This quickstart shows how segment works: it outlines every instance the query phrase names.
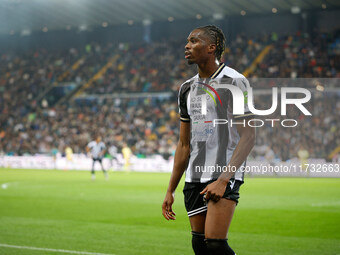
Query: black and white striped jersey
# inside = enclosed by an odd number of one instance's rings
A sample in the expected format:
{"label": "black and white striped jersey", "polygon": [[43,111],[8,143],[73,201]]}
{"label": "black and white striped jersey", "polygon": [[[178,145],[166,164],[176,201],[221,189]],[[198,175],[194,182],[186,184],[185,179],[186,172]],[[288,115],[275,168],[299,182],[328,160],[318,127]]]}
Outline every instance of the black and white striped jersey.
{"label": "black and white striped jersey", "polygon": [[98,143],[96,141],[92,141],[87,145],[88,149],[89,147],[91,151],[91,156],[94,158],[100,158],[104,156],[102,155],[101,154],[106,147],[104,143],[103,141],[102,143],[102,141]]}
{"label": "black and white striped jersey", "polygon": [[[221,64],[217,71],[208,79],[200,79],[198,74],[182,84],[179,93],[178,102],[179,106],[180,120],[184,122],[190,122],[191,129],[190,146],[190,156],[185,179],[186,182],[206,183],[212,180],[216,180],[228,164],[239,141],[240,137],[237,130],[237,124],[230,125],[231,122],[244,123],[245,119],[254,115],[248,110],[247,99],[247,89],[249,82],[244,76],[233,69]],[[233,112],[233,97],[229,89],[225,89],[225,84],[236,86],[242,93],[242,98],[244,101],[244,113],[235,115]],[[233,179],[243,181],[244,175],[243,169],[245,165],[245,161],[242,166],[236,172]],[[228,124],[218,124],[216,123],[227,123]]]}

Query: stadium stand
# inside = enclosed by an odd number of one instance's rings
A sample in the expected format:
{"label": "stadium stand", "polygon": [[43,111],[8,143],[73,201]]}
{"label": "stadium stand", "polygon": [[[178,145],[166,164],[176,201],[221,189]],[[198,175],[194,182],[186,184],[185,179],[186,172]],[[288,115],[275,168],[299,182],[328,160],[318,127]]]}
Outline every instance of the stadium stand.
{"label": "stadium stand", "polygon": [[[67,145],[71,145],[75,153],[84,153],[85,144],[97,133],[101,133],[105,142],[118,144],[120,148],[125,141],[132,148],[134,153],[143,157],[159,153],[167,158],[173,154],[178,137],[177,92],[180,84],[196,72],[188,67],[183,59],[184,41],[172,40],[146,43],[124,43],[101,45],[97,43],[88,44],[85,48],[73,48],[62,51],[51,51],[41,50],[18,53],[9,52],[2,55],[0,61],[0,108],[1,116],[0,151],[7,155],[46,154],[57,148],[61,153]],[[262,35],[255,38],[239,35],[229,45],[226,51],[225,63],[230,66],[242,71],[248,67],[266,45],[273,44],[272,48],[255,70],[249,77],[291,77],[340,77],[340,39],[338,31],[328,33],[315,33],[311,35],[299,34],[291,35],[281,38],[271,35]],[[262,128],[257,137],[257,146],[270,145],[278,159],[287,160],[297,156],[297,152],[302,145],[308,149],[311,157],[325,158],[340,143],[339,116],[340,108],[339,95],[323,93],[318,97],[314,97],[308,106],[313,114],[312,118],[303,121],[299,127],[294,129],[273,128]],[[62,104],[50,105],[43,101],[37,101],[39,94],[57,82],[74,82],[83,87],[111,58],[118,56],[115,62],[104,73],[83,90],[82,99],[70,99]],[[109,98],[104,99],[99,95],[108,95],[116,93],[159,92],[172,92],[169,98],[145,97],[137,99]],[[263,109],[267,109],[271,101],[268,96],[262,95],[257,101]],[[301,120],[304,116],[298,115],[297,111],[289,113]],[[254,149],[253,157],[262,157]]]}
{"label": "stadium stand", "polygon": [[293,35],[288,35],[278,40],[274,40],[274,46],[270,52],[265,58],[262,63],[257,65],[254,73],[250,74],[251,77],[271,78],[275,77],[288,78],[301,78],[324,77],[324,78],[339,77],[340,64],[340,57],[339,53],[340,49],[340,41],[339,31],[334,31],[336,32],[328,33],[315,32],[312,34],[303,34],[299,32]]}

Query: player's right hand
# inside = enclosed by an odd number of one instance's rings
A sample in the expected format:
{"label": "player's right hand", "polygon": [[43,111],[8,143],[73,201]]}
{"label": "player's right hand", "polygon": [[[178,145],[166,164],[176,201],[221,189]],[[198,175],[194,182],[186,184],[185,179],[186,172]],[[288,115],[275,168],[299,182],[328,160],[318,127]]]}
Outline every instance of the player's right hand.
{"label": "player's right hand", "polygon": [[165,219],[169,220],[173,220],[177,219],[175,218],[176,214],[174,213],[172,209],[172,205],[174,202],[174,194],[170,193],[172,192],[167,192],[164,200],[162,206],[162,213]]}

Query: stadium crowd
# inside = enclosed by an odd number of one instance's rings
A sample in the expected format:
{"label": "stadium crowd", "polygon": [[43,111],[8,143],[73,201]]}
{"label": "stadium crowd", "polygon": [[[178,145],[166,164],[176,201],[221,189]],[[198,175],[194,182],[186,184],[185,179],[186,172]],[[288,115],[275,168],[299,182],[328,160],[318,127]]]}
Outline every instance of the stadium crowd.
{"label": "stadium crowd", "polygon": [[83,153],[88,141],[99,135],[103,137],[108,146],[111,144],[121,148],[125,142],[132,146],[136,154],[145,155],[150,155],[158,153],[168,157],[172,154],[177,140],[178,132],[177,106],[174,100],[165,99],[164,101],[156,99],[123,100],[118,98],[114,100],[104,100],[84,101],[76,103],[57,106],[53,108],[40,110],[35,113],[31,113],[17,121],[10,131],[11,136],[5,135],[1,140],[2,149],[11,154],[20,154],[18,155],[41,153],[48,154],[55,148],[62,152],[66,146],[71,146],[75,153]]}
{"label": "stadium crowd", "polygon": [[[0,152],[11,155],[17,155],[43,153],[48,155],[54,148],[63,152],[66,146],[72,146],[74,153],[84,153],[86,144],[96,135],[101,134],[107,144],[114,144],[120,148],[126,142],[136,155],[147,156],[154,154],[161,154],[166,158],[173,154],[177,143],[179,128],[177,113],[177,92],[180,84],[195,73],[194,69],[187,66],[183,58],[184,42],[176,40],[171,40],[166,42],[154,42],[150,44],[140,44],[126,43],[102,45],[94,43],[88,45],[83,49],[71,49],[60,52],[49,52],[45,50],[13,54],[2,54],[0,61]],[[252,40],[241,34],[226,49],[225,63],[237,70],[244,71],[267,44],[273,44],[273,49],[249,77],[283,77],[287,78],[304,77],[340,77],[339,61],[340,51],[339,34],[334,32],[329,34],[317,33],[311,41],[306,35],[296,34],[279,39],[275,37],[263,36]],[[314,116],[305,118],[299,111],[292,109],[288,116],[299,121],[298,128],[283,128],[279,125],[272,129],[267,125],[257,131],[257,146],[266,146],[271,148],[279,160],[287,160],[297,156],[297,152],[302,145],[309,151],[310,157],[325,158],[340,142],[339,116],[340,108],[339,95],[328,94],[320,92],[314,95],[308,106]],[[110,99],[88,99],[69,101],[61,105],[41,107],[37,100],[40,94],[55,82],[74,82],[84,85],[111,59],[116,56],[116,60],[103,76],[97,79],[84,90],[84,95],[98,95],[125,92],[172,92],[172,97],[165,99],[150,97],[135,99],[125,99],[114,97]],[[269,108],[271,100],[270,96],[261,96],[256,101],[262,110]],[[254,150],[253,157],[262,157],[261,153]]]}
{"label": "stadium crowd", "polygon": [[1,124],[11,116],[15,117],[24,116],[32,109],[37,108],[37,103],[36,99],[39,94],[43,92],[58,81],[58,77],[71,68],[71,66],[79,57],[79,52],[75,49],[60,51],[50,52],[44,49],[18,53],[10,52],[0,55],[0,91],[1,95],[0,99],[1,119]]}
{"label": "stadium crowd", "polygon": [[[307,149],[311,158],[322,158],[326,159],[331,152],[340,144],[340,131],[339,127],[340,123],[340,95],[333,93],[325,93],[319,92],[314,94],[311,100],[305,105],[308,111],[312,113],[312,116],[305,116],[296,106],[290,105],[287,108],[287,116],[280,116],[280,106],[274,113],[269,116],[262,116],[257,119],[262,119],[265,123],[263,127],[258,128],[256,140],[256,147],[269,147],[275,154],[277,159],[284,161],[297,157],[299,149],[303,148]],[[255,102],[258,109],[270,109],[271,96],[265,95],[255,97]],[[286,119],[293,119],[297,121],[297,127],[291,128],[285,127],[279,122]],[[260,158],[264,156],[266,150],[258,151],[255,149],[252,156]],[[269,121],[265,121],[265,119],[279,119],[273,124]],[[296,125],[292,122],[285,122],[285,125]]]}
{"label": "stadium crowd", "polygon": [[329,78],[340,77],[340,31],[336,31],[332,33],[327,33],[315,32],[312,34],[303,34],[299,32],[293,35],[288,35],[278,39],[274,39],[273,48],[261,63],[257,65],[253,73],[250,74],[250,77],[272,78],[309,78],[316,77]]}
{"label": "stadium crowd", "polygon": [[[184,44],[183,40],[166,40],[168,41],[156,42],[149,44],[118,44],[119,51],[115,53],[119,56],[115,64],[98,80],[84,91],[88,94],[107,94],[121,92],[150,92],[177,91],[181,83],[195,74],[195,68],[188,68],[184,59]],[[226,64],[231,66],[238,70],[244,70],[258,54],[263,47],[268,43],[268,38],[262,36],[255,39],[250,39],[240,33],[230,44],[226,49],[227,58],[226,59]]]}

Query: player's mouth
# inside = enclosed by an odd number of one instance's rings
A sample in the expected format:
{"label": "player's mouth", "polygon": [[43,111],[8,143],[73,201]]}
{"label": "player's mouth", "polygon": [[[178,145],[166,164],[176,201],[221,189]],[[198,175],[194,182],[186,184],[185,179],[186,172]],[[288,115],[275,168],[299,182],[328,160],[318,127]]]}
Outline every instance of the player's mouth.
{"label": "player's mouth", "polygon": [[187,51],[185,51],[185,57],[186,59],[191,58],[191,53]]}

